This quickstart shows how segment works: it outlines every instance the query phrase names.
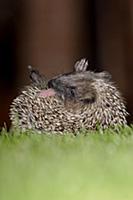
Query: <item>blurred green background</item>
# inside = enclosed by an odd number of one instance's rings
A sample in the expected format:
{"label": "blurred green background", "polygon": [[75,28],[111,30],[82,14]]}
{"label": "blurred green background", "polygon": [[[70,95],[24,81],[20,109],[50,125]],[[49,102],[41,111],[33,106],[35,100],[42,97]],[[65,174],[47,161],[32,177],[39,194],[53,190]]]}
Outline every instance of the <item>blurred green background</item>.
{"label": "blurred green background", "polygon": [[[0,200],[69,200],[115,200],[133,200],[133,155],[133,128],[126,127],[120,130],[119,134],[110,129],[105,131],[90,132],[86,133],[84,131],[75,137],[69,133],[68,135],[43,135],[32,134],[30,130],[27,134],[19,134],[15,131],[8,134],[4,131],[5,135],[0,135]],[[14,133],[14,136],[9,134]]]}

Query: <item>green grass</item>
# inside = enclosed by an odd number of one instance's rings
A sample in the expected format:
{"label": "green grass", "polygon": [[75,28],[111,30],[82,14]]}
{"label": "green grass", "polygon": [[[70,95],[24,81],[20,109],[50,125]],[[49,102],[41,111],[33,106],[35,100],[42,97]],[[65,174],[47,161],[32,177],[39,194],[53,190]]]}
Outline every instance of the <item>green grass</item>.
{"label": "green grass", "polygon": [[98,131],[90,134],[85,132],[76,136],[66,134],[63,136],[55,135],[57,136],[39,135],[30,133],[21,134],[17,131],[6,133],[5,129],[1,132],[0,141],[0,200],[133,200],[133,127],[124,127],[117,133],[112,130]]}

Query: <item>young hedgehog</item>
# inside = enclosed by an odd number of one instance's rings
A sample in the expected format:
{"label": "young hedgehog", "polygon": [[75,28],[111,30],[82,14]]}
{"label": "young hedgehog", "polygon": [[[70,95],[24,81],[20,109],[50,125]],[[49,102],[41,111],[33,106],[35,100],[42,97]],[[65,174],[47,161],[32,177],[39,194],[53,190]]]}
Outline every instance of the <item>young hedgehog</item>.
{"label": "young hedgehog", "polygon": [[42,74],[41,76],[38,71],[33,69],[29,66],[30,73],[30,77],[32,81],[31,85],[26,87],[16,99],[12,103],[10,111],[10,117],[13,127],[17,127],[24,131],[28,129],[38,130],[39,132],[46,133],[50,132],[51,134],[56,133],[71,132],[75,133],[81,129],[95,129],[99,126],[103,128],[111,127],[117,125],[124,125],[127,123],[126,119],[127,113],[122,96],[118,90],[115,86],[111,81],[111,76],[108,72],[104,72],[96,73],[91,71],[87,71],[88,63],[85,58],[75,64],[73,72],[59,75],[47,81]]}

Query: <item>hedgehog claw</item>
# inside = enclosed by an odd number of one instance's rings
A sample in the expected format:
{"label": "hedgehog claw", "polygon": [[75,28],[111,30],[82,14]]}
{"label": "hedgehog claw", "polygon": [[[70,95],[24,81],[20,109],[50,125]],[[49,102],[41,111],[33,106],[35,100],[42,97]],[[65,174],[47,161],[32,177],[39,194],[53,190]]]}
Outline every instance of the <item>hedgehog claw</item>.
{"label": "hedgehog claw", "polygon": [[88,60],[87,62],[86,58],[81,59],[79,62],[78,60],[74,66],[74,70],[77,72],[83,72],[87,70],[88,64]]}

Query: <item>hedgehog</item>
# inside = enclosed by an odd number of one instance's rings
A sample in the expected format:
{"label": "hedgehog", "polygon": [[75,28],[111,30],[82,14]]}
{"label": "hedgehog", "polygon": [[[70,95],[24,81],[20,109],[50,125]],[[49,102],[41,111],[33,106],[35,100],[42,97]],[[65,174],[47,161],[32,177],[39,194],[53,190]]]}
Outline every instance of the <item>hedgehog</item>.
{"label": "hedgehog", "polygon": [[48,80],[36,70],[29,66],[31,84],[25,87],[18,96],[13,101],[10,108],[10,118],[12,126],[18,128],[23,131],[30,129],[35,130],[39,133],[48,133],[52,134],[56,133],[60,133],[62,134],[66,132],[75,133],[82,129],[90,130],[94,130],[99,127],[104,129],[110,127],[114,127],[117,125],[126,125],[127,123],[126,118],[128,114],[126,110],[125,103],[121,94],[112,80],[111,74],[105,71],[101,72],[95,72],[88,70],[88,62],[86,59],[82,59],[79,61],[77,61],[72,72],[68,73],[60,74]]}

